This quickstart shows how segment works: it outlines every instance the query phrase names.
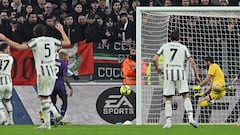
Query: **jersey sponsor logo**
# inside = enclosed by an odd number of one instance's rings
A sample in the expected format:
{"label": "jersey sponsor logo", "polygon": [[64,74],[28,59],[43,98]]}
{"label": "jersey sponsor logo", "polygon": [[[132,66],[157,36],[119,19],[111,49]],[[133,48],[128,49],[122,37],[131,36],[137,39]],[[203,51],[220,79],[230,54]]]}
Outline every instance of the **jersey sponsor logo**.
{"label": "jersey sponsor logo", "polygon": [[120,122],[121,123],[125,122],[127,120],[134,120],[136,116],[136,103],[135,98],[136,100],[136,95],[134,91],[133,90],[129,96],[124,96],[119,93],[119,91],[120,87],[114,87],[106,90],[98,97],[96,105],[97,111],[101,118],[110,123],[115,124]]}

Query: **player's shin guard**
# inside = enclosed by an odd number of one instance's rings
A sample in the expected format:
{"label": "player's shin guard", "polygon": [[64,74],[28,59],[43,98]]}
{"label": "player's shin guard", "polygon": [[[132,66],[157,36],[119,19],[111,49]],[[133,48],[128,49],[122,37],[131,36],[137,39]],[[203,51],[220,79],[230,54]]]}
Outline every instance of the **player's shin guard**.
{"label": "player's shin guard", "polygon": [[48,125],[50,125],[50,104],[49,100],[42,100],[41,103],[41,107],[44,118],[44,123]]}
{"label": "player's shin guard", "polygon": [[192,104],[190,100],[190,98],[185,98],[184,101],[184,106],[188,116],[190,122],[193,121],[193,109]]}
{"label": "player's shin guard", "polygon": [[209,106],[209,101],[205,100],[204,100],[200,102],[199,105],[201,107],[205,107]]}

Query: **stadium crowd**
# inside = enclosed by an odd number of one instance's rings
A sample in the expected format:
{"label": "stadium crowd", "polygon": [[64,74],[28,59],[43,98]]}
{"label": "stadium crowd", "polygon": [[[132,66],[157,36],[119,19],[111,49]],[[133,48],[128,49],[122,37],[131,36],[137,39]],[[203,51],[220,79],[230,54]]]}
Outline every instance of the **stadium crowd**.
{"label": "stadium crowd", "polygon": [[47,25],[48,35],[59,39],[61,38],[60,33],[54,29],[54,25],[57,21],[64,25],[64,29],[71,41],[72,45],[81,41],[88,43],[90,42],[99,43],[105,45],[109,43],[120,42],[133,43],[136,38],[136,7],[141,6],[217,6],[240,6],[240,0],[0,0],[0,32],[7,36],[9,38],[19,43],[26,42],[33,38],[33,32],[32,30],[35,25],[40,23]]}

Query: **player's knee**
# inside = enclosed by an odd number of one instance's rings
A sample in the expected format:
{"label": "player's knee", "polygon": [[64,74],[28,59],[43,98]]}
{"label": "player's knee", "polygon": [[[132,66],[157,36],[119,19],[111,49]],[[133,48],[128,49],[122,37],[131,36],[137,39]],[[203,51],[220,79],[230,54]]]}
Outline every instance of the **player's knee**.
{"label": "player's knee", "polygon": [[199,104],[200,107],[205,107],[209,105],[208,101],[206,100],[202,100],[204,101],[200,101]]}

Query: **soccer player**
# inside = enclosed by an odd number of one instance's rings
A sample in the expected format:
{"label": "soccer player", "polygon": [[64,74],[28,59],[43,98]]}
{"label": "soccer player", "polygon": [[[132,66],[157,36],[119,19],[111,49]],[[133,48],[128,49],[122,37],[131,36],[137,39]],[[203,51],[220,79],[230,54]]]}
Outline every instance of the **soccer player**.
{"label": "soccer player", "polygon": [[[12,55],[11,57],[9,54],[9,46],[5,43],[0,43],[0,119],[1,117],[2,121],[0,121],[3,125],[14,125],[13,118],[13,109],[11,101],[12,93],[12,85],[11,72],[13,61]],[[6,106],[6,108],[8,115],[9,116],[6,116],[4,111],[5,109]],[[3,102],[4,100],[4,104]],[[5,103],[5,107],[4,106]],[[10,119],[7,119],[8,118]]]}
{"label": "soccer player", "polygon": [[61,49],[58,54],[59,54],[59,58],[57,60],[56,58],[57,73],[57,78],[55,84],[54,89],[51,96],[52,101],[55,106],[56,106],[57,98],[58,95],[61,100],[62,100],[62,105],[60,111],[62,118],[63,116],[62,122],[66,122],[66,119],[65,114],[67,110],[67,104],[68,96],[67,91],[65,87],[65,82],[68,87],[70,91],[69,92],[69,96],[71,96],[73,95],[73,91],[71,86],[70,81],[68,78],[68,63],[67,65],[68,59],[68,52],[66,50],[62,49]]}
{"label": "soccer player", "polygon": [[45,36],[46,34],[46,30],[45,26],[41,24],[37,24],[33,29],[33,33],[36,38],[31,39],[29,42],[20,44],[11,40],[1,33],[0,34],[0,40],[3,40],[13,48],[20,50],[32,50],[33,52],[35,62],[36,66],[37,78],[37,83],[38,93],[41,104],[41,109],[43,113],[44,119],[44,123],[37,128],[42,129],[51,129],[50,118],[50,111],[52,111],[55,117],[56,122],[55,125],[56,127],[60,122],[61,116],[53,105],[50,96],[53,90],[56,78],[55,63],[56,50],[60,48],[61,46],[66,47],[70,45],[71,43],[63,29],[63,27],[60,23],[56,23],[55,28],[60,32],[62,37],[62,41],[59,40],[54,38]]}
{"label": "soccer player", "polygon": [[[172,98],[175,94],[175,88],[179,90],[177,91],[183,96],[184,102],[184,106],[187,113],[189,119],[189,123],[194,127],[196,128],[199,126],[197,122],[194,121],[193,116],[193,109],[192,104],[190,100],[189,93],[188,82],[186,77],[186,73],[184,65],[187,59],[190,63],[193,69],[195,76],[195,80],[200,84],[200,80],[194,59],[191,56],[189,51],[187,47],[178,42],[179,40],[179,34],[178,30],[173,30],[171,33],[170,37],[172,41],[163,45],[154,56],[153,58],[153,62],[156,69],[159,74],[163,74],[164,72],[164,81],[163,94],[165,98],[165,111],[166,123],[163,128],[171,128],[172,126],[171,120],[172,114]],[[164,58],[163,67],[164,71],[158,67],[159,56],[162,54]]]}
{"label": "soccer player", "polygon": [[[208,72],[206,78],[199,84],[201,85],[193,86],[192,90],[200,90],[201,88],[202,87],[206,85],[210,82],[211,82],[210,86],[202,93],[197,93],[196,92],[195,97],[204,97],[199,101],[199,105],[200,107],[204,107],[208,106],[213,103],[217,100],[221,99],[225,94],[227,89],[226,86],[224,76],[224,74],[221,68],[218,64],[214,63],[214,59],[212,57],[208,56],[204,58],[204,65],[208,70]],[[229,90],[231,90],[230,88]]]}

